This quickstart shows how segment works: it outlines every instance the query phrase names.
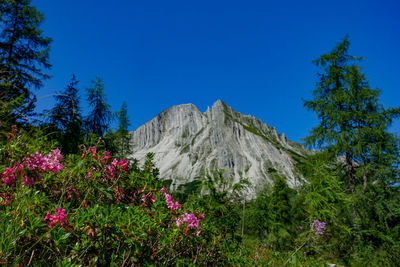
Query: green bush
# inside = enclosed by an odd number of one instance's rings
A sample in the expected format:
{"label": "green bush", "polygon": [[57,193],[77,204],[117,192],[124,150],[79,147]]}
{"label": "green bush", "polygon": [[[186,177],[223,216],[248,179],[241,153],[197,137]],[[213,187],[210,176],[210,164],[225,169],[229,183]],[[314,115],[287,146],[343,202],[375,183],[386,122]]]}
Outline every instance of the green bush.
{"label": "green bush", "polygon": [[196,201],[185,204],[180,204],[162,188],[150,154],[143,169],[132,165],[124,159],[113,158],[107,151],[98,151],[95,146],[82,149],[82,155],[73,155],[63,158],[54,145],[38,132],[33,136],[26,133],[20,134],[14,131],[2,147],[0,166],[1,175],[0,194],[0,263],[5,264],[13,264],[54,265],[58,264],[73,265],[121,265],[125,264],[146,265],[188,265],[192,264],[207,265],[225,265],[228,261],[228,241],[223,239],[221,232],[213,223],[204,207],[195,205]]}

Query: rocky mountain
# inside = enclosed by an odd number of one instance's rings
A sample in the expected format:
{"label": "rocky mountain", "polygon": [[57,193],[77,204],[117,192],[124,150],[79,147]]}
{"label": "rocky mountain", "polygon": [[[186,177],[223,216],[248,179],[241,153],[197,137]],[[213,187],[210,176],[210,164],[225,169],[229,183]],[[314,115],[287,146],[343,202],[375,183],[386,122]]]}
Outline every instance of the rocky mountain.
{"label": "rocky mountain", "polygon": [[278,134],[276,130],[255,117],[244,115],[234,111],[220,100],[202,114],[193,104],[185,104],[171,107],[163,111],[153,119],[131,132],[131,139],[133,150],[132,157],[144,162],[146,154],[150,152],[155,153],[155,162],[160,171],[160,178],[172,180],[171,189],[175,189],[181,185],[204,179],[206,171],[223,169],[226,177],[231,177],[236,183],[241,177],[248,178],[252,185],[251,191],[253,193],[267,183],[272,183],[273,175],[280,174],[285,176],[290,187],[294,187],[300,183],[302,178],[295,171],[296,162],[301,161],[308,152],[300,144],[287,140],[285,134]]}

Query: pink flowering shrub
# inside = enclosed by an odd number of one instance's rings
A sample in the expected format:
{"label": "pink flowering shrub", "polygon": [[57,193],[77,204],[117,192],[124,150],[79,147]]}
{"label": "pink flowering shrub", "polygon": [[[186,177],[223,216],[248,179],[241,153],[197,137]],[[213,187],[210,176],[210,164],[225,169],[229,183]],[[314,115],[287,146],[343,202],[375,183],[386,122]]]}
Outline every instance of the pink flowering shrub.
{"label": "pink flowering shrub", "polygon": [[10,187],[13,186],[14,186],[16,179],[16,175],[20,175],[23,167],[23,165],[16,162],[12,168],[7,168],[9,167],[4,168],[0,176],[3,183]]}
{"label": "pink flowering shrub", "polygon": [[178,227],[183,224],[186,224],[187,227],[191,229],[197,229],[199,226],[199,222],[195,215],[191,213],[186,213],[179,217],[177,218],[176,223],[177,227]]}
{"label": "pink flowering shrub", "polygon": [[144,168],[133,166],[125,158],[118,158],[96,146],[82,147],[82,154],[76,155],[62,156],[60,150],[49,147],[49,142],[31,144],[31,140],[27,138],[21,143],[16,135],[1,152],[0,165],[0,229],[6,229],[10,225],[17,230],[0,234],[3,246],[0,256],[0,263],[11,264],[17,259],[21,265],[56,265],[60,260],[67,259],[71,263],[79,265],[109,265],[113,262],[119,265],[162,265],[191,264],[208,265],[212,263],[222,266],[226,264],[226,257],[221,254],[223,240],[212,227],[205,222],[204,209],[200,207],[201,212],[193,209],[197,206],[176,200],[159,181],[150,156]]}
{"label": "pink flowering shrub", "polygon": [[177,210],[181,207],[180,206],[179,202],[175,201],[175,203],[172,199],[172,196],[166,193],[165,194],[165,190],[162,191],[164,191],[163,195],[164,193],[164,198],[166,202],[168,208],[172,210]]}
{"label": "pink flowering shrub", "polygon": [[44,172],[48,172],[55,173],[59,171],[63,170],[63,166],[60,162],[62,159],[61,152],[59,149],[55,149],[50,152],[45,156],[44,157],[38,152],[37,152],[26,159],[25,163],[26,167],[30,170],[34,170],[36,169]]}
{"label": "pink flowering shrub", "polygon": [[51,228],[57,225],[59,226],[57,227],[64,227],[64,228],[68,225],[67,216],[65,213],[65,209],[62,209],[62,207],[58,207],[57,209],[56,207],[56,213],[55,215],[51,215],[48,210],[46,213],[46,215],[43,220],[45,222],[46,222],[48,227]]}

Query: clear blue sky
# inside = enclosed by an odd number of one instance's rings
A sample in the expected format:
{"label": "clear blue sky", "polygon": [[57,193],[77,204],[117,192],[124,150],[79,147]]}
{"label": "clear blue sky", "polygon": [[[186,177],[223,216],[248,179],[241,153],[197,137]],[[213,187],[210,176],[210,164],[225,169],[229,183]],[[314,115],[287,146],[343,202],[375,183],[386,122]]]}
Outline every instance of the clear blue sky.
{"label": "clear blue sky", "polygon": [[[348,33],[350,37],[352,54],[366,58],[362,65],[372,87],[379,87],[382,91],[381,100],[386,107],[400,106],[400,1],[349,1],[336,0],[332,1],[233,1],[204,0],[200,1],[74,0],[65,1],[33,0],[33,4],[45,14],[45,20],[41,28],[53,39],[50,59],[53,66],[49,73],[52,77],[36,95],[43,96],[64,88],[68,82],[72,73],[76,73],[80,83],[81,96],[85,96],[84,88],[98,75],[103,78],[108,101],[114,110],[119,110],[123,101],[127,101],[130,120],[134,129],[152,118],[163,110],[173,105],[193,102],[202,112],[220,98],[235,110],[259,118],[264,122],[287,134],[289,140],[300,141],[317,122],[315,115],[302,107],[302,99],[309,99],[317,81],[317,69],[310,61],[329,50]],[[39,108],[50,108],[51,102],[47,99],[40,99]],[[391,127],[394,132],[400,133],[400,122]]]}

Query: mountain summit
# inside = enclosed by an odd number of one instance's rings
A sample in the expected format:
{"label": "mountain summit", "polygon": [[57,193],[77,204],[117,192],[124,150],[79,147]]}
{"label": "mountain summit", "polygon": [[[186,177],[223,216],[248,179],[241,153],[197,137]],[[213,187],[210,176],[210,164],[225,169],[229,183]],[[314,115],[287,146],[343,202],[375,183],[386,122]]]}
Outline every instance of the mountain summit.
{"label": "mountain summit", "polygon": [[273,174],[279,174],[285,176],[289,186],[294,187],[299,183],[300,176],[295,172],[295,163],[303,158],[308,152],[300,144],[287,140],[285,134],[278,134],[274,128],[267,125],[257,118],[236,112],[219,99],[206,112],[202,113],[192,104],[186,104],[173,106],[163,111],[154,118],[130,133],[134,152],[131,156],[143,162],[147,153],[151,152],[155,153],[155,162],[160,171],[160,178],[172,180],[172,187],[176,188],[181,185],[197,180],[203,179],[207,171],[224,169],[226,176],[238,181],[241,177],[248,178],[252,185],[252,192],[266,184],[272,184]]}

